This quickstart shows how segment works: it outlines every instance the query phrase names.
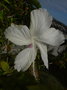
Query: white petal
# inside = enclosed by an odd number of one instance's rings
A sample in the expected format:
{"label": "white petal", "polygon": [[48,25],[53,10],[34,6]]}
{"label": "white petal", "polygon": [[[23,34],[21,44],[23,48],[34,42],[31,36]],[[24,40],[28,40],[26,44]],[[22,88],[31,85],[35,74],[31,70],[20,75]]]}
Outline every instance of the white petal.
{"label": "white petal", "polygon": [[65,38],[67,41],[67,35],[66,33]]}
{"label": "white petal", "polygon": [[24,25],[20,25],[10,24],[12,25],[8,27],[5,32],[5,37],[12,42],[17,45],[27,45],[31,43],[29,29]]}
{"label": "white petal", "polygon": [[57,47],[53,47],[52,50],[51,54],[55,56],[58,56],[58,50],[59,46]]}
{"label": "white petal", "polygon": [[25,71],[30,67],[31,63],[35,60],[37,52],[35,48],[34,47],[32,48],[27,48],[19,53],[16,58],[15,60],[15,64],[14,68],[18,70],[16,71],[21,71],[19,70]]}
{"label": "white petal", "polygon": [[57,55],[60,54],[65,50],[67,46],[66,45],[62,45],[62,46],[53,47],[49,46],[48,49],[48,51],[51,51],[51,54],[55,56],[59,56]]}
{"label": "white petal", "polygon": [[36,36],[41,34],[42,33],[48,28],[49,28],[52,22],[52,18],[47,11],[47,10],[41,8],[39,9],[33,10],[31,13],[31,25],[30,26],[31,34],[36,35]]}
{"label": "white petal", "polygon": [[43,44],[39,43],[36,43],[36,44],[40,50],[42,59],[44,63],[44,64],[46,67],[47,69],[48,67],[48,59],[47,50],[47,46]]}
{"label": "white petal", "polygon": [[45,43],[49,45],[55,46],[59,46],[60,44],[64,43],[65,38],[64,37],[63,33],[60,31],[55,29],[55,28],[51,28],[46,31],[41,35],[37,38],[37,40]]}

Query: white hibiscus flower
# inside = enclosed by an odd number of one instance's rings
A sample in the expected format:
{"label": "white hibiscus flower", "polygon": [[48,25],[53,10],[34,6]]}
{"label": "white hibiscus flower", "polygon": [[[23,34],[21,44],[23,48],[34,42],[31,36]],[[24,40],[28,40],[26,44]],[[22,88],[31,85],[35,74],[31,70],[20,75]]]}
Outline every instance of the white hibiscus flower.
{"label": "white hibiscus flower", "polygon": [[39,48],[41,53],[41,56],[45,66],[46,66],[47,69],[48,67],[48,57],[47,50],[48,52],[47,48],[48,50],[47,46],[49,45],[50,46],[57,47],[64,42],[65,39],[63,33],[61,31],[57,30],[54,28],[50,28],[52,22],[52,18],[47,11],[47,10],[41,8],[39,9],[34,10],[31,12],[31,16],[30,31],[27,26],[23,25],[19,25],[11,24],[12,25],[8,27],[5,32],[5,37],[12,42],[17,45],[21,45],[20,46],[24,45],[28,45],[28,47],[20,52],[16,57],[15,62],[15,66],[14,66],[17,71],[23,70],[23,71],[27,70],[34,61],[36,57],[37,52],[37,48]]}

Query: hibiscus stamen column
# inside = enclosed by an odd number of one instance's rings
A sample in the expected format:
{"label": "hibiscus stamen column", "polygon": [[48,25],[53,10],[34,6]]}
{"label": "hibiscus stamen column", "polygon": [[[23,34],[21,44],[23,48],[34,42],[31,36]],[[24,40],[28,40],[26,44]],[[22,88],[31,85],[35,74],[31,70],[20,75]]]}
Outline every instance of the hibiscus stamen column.
{"label": "hibiscus stamen column", "polygon": [[37,82],[39,82],[40,78],[39,77],[39,72],[38,67],[36,61],[36,59],[32,64],[29,69],[29,71],[34,77]]}

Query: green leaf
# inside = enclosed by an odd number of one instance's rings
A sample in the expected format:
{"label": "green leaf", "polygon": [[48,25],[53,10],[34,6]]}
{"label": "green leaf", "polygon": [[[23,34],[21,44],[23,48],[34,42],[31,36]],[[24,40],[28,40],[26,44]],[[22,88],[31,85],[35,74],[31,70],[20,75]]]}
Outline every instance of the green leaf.
{"label": "green leaf", "polygon": [[9,69],[3,73],[3,75],[7,75],[8,73],[8,75],[12,74],[14,70],[13,69]]}
{"label": "green leaf", "polygon": [[28,86],[28,90],[48,90],[48,88],[44,85],[35,85],[31,86]]}
{"label": "green leaf", "polygon": [[8,62],[2,61],[1,62],[1,67],[3,70],[4,71],[8,71],[9,70],[9,66]]}
{"label": "green leaf", "polygon": [[30,0],[30,3],[37,7],[37,8],[41,8],[41,5],[38,0]]}
{"label": "green leaf", "polygon": [[9,4],[10,3],[9,0],[3,0]]}
{"label": "green leaf", "polygon": [[45,87],[46,87],[48,88],[43,90],[64,90],[64,88],[62,84],[61,85],[60,81],[56,80],[58,79],[54,77],[54,76],[47,72],[41,72],[40,75],[40,79],[42,83]]}

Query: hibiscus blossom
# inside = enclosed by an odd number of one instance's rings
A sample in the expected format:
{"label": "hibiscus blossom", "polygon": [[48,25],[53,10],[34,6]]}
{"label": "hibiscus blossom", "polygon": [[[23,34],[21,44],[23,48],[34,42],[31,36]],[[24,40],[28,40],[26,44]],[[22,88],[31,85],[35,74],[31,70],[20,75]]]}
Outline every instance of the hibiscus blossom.
{"label": "hibiscus blossom", "polygon": [[26,71],[34,61],[36,58],[37,53],[37,49],[39,49],[41,53],[41,56],[45,66],[46,66],[47,69],[48,67],[48,56],[47,52],[48,50],[48,46],[58,47],[59,46],[63,43],[65,39],[63,33],[61,31],[57,30],[54,28],[50,28],[50,27],[52,23],[52,16],[50,16],[48,12],[47,11],[47,10],[41,8],[39,9],[34,10],[31,12],[31,16],[30,31],[26,25],[20,25],[10,24],[12,25],[8,27],[5,32],[5,37],[12,42],[17,45],[23,46],[21,45],[27,45],[27,48],[26,48],[19,53],[16,57],[15,60],[15,64],[14,68],[18,70],[16,71],[24,70],[22,71]]}

